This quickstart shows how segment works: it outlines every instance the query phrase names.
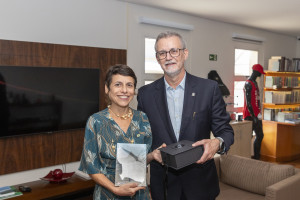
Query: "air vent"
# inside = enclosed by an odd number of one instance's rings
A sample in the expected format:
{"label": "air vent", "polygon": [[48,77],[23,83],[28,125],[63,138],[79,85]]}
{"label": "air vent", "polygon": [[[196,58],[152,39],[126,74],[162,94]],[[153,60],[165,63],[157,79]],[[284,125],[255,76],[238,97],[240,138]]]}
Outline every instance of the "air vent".
{"label": "air vent", "polygon": [[237,41],[244,42],[255,43],[262,44],[264,40],[264,39],[249,35],[243,35],[234,33],[232,36],[232,39]]}
{"label": "air vent", "polygon": [[139,23],[146,24],[161,26],[166,27],[175,28],[183,30],[187,30],[189,31],[194,30],[194,26],[193,25],[178,23],[176,22],[166,21],[158,19],[143,17],[139,17]]}

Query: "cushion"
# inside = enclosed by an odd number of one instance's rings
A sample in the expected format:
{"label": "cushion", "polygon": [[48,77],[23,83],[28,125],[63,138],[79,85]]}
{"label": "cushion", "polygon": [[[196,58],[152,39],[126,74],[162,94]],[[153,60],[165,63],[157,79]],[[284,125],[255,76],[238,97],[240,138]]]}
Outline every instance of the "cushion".
{"label": "cushion", "polygon": [[281,165],[247,158],[234,155],[226,155],[220,157],[220,179],[222,182],[230,185],[244,190],[262,195],[265,195],[266,187],[274,184],[295,174],[294,166],[288,165]]}
{"label": "cushion", "polygon": [[265,200],[265,196],[250,192],[236,188],[224,183],[220,182],[220,193],[217,197],[216,200]]}

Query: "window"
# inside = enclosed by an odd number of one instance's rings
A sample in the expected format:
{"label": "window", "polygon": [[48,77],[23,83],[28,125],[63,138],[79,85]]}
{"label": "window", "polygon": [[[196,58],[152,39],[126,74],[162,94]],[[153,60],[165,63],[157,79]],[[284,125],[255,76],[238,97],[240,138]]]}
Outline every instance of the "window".
{"label": "window", "polygon": [[147,85],[155,81],[152,80],[151,81],[149,80],[145,80],[144,85]]}
{"label": "window", "polygon": [[235,68],[234,66],[235,72],[235,76],[250,76],[252,72],[252,67],[253,65],[258,63],[258,51],[247,50],[241,49],[235,49]]}
{"label": "window", "polygon": [[235,51],[235,55],[234,74],[235,78],[234,79],[234,106],[235,110],[239,113],[243,111],[242,110],[244,106],[244,92],[243,90],[245,82],[252,73],[252,66],[255,64],[259,63],[258,60],[258,51],[254,50],[240,49],[236,48]]}
{"label": "window", "polygon": [[148,74],[163,74],[163,70],[162,70],[160,65],[158,63],[155,56],[155,51],[154,47],[156,39],[149,38],[145,38],[145,73]]}

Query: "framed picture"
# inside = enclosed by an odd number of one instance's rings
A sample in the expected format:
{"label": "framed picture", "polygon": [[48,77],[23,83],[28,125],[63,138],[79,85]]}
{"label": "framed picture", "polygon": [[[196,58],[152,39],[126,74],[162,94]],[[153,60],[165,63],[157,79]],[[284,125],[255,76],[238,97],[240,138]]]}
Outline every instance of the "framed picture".
{"label": "framed picture", "polygon": [[115,181],[115,185],[118,186],[125,184],[125,183],[134,182],[139,184],[139,186],[146,186],[146,167],[147,161],[146,157],[147,155],[146,148],[146,144],[141,144],[121,143],[117,143],[116,166]]}

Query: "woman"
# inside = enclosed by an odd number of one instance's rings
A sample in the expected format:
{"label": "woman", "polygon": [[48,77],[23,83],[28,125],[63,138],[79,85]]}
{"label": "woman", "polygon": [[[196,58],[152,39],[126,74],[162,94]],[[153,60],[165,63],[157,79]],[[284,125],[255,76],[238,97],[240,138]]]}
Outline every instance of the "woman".
{"label": "woman", "polygon": [[[137,82],[136,76],[131,68],[125,65],[116,65],[109,68],[105,80],[105,92],[110,105],[105,109],[92,115],[88,120],[86,127],[85,134],[84,147],[80,164],[79,170],[89,174],[92,179],[97,183],[94,192],[94,199],[140,199],[144,200],[151,199],[148,188],[140,187],[135,183],[128,183],[118,187],[114,186],[115,178],[116,154],[116,147],[117,143],[129,143],[146,144],[149,153],[152,142],[152,136],[149,122],[147,117],[144,112],[134,110],[128,106],[135,94],[135,90]],[[152,152],[147,154],[147,163],[154,159],[160,162],[162,162],[159,150],[156,149]]]}

